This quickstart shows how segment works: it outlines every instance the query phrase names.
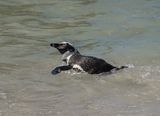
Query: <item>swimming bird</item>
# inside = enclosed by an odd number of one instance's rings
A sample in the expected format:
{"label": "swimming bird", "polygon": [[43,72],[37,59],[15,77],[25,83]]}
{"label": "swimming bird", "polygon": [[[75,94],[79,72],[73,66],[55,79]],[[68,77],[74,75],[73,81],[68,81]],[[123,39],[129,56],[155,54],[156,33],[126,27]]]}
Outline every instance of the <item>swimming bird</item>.
{"label": "swimming bird", "polygon": [[82,55],[71,43],[67,42],[61,42],[59,43],[51,43],[50,46],[56,48],[62,55],[62,65],[58,66],[53,70],[52,69],[52,74],[57,74],[61,72],[62,71],[70,70],[72,69],[76,71],[77,72],[86,72],[90,74],[97,74],[105,72],[111,72],[126,68],[128,68],[127,66],[123,66],[119,67],[114,66],[108,63],[104,60],[103,59],[91,56]]}

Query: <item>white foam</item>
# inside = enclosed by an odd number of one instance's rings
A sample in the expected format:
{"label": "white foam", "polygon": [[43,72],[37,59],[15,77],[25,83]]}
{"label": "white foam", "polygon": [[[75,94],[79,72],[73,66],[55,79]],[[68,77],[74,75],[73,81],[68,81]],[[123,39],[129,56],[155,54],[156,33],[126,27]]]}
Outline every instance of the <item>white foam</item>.
{"label": "white foam", "polygon": [[124,65],[127,66],[129,68],[134,68],[136,67],[132,64],[126,64],[128,65]]}
{"label": "white foam", "polygon": [[145,78],[151,75],[151,73],[150,72],[146,72],[144,75],[143,73],[141,77],[144,78]]}

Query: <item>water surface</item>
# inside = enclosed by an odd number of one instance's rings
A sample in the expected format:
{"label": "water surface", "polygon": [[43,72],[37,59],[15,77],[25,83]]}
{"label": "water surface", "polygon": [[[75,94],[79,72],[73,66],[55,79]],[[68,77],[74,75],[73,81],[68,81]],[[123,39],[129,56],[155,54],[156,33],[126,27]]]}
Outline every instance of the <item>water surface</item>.
{"label": "water surface", "polygon": [[[0,116],[86,116],[159,116],[160,112],[159,108],[160,106],[160,33],[160,0],[72,0],[1,0],[0,3],[0,85]],[[135,67],[121,71],[111,75],[104,75],[72,74],[64,73],[54,76],[49,73],[56,66],[60,64],[60,54],[48,45],[52,42],[58,42],[60,41],[68,41],[74,44],[82,54],[97,56],[104,59],[115,66],[128,65]]]}

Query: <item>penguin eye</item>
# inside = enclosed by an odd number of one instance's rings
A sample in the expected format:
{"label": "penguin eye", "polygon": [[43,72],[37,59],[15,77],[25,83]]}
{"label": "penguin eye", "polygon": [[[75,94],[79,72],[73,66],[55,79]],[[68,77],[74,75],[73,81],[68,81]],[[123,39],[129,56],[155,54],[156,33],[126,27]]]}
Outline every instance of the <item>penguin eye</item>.
{"label": "penguin eye", "polygon": [[63,44],[59,44],[59,48],[62,48],[66,45]]}
{"label": "penguin eye", "polygon": [[61,49],[65,49],[66,48],[66,44],[62,43],[60,43],[58,48]]}

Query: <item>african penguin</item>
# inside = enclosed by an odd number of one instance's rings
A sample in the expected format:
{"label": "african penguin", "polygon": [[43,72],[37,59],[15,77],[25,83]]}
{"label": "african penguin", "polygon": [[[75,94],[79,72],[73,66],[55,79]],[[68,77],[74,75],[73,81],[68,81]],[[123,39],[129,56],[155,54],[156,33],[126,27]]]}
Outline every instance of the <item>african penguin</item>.
{"label": "african penguin", "polygon": [[81,55],[80,53],[71,43],[67,42],[62,42],[58,43],[51,43],[50,46],[56,48],[62,55],[62,65],[61,65],[57,67],[53,70],[52,69],[52,74],[57,74],[61,72],[62,71],[64,71],[72,69],[78,72],[86,72],[90,74],[97,74],[105,72],[112,72],[114,70],[118,70],[126,68],[129,68],[126,66],[122,66],[119,68],[112,65],[106,62],[105,60],[91,56],[89,56]]}

